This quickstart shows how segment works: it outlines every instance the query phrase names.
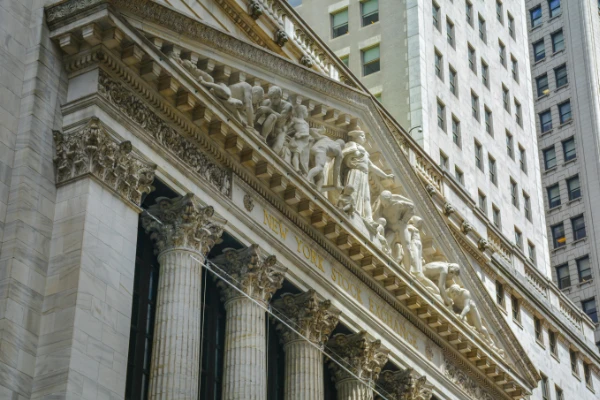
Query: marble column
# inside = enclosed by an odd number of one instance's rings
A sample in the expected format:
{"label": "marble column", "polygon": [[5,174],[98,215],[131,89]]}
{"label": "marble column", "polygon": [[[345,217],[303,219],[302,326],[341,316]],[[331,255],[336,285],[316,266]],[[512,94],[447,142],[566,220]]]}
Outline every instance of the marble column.
{"label": "marble column", "polygon": [[411,368],[400,371],[383,371],[377,383],[389,400],[430,400],[432,396],[432,385],[427,382],[427,377],[418,375]]}
{"label": "marble column", "polygon": [[149,207],[148,212],[142,216],[142,225],[155,242],[160,269],[150,376],[149,399],[167,399],[196,400],[198,396],[201,337],[201,280],[205,254],[210,250],[223,231],[223,226],[212,220],[213,212],[212,207],[203,207],[192,193],[172,199],[166,198],[158,198],[155,205]]}
{"label": "marble column", "polygon": [[344,368],[330,360],[329,365],[333,371],[339,400],[373,400],[373,386],[388,358],[389,350],[382,346],[380,340],[370,340],[366,332],[362,331],[351,335],[338,334],[332,337],[327,343],[327,350]]}
{"label": "marble column", "polygon": [[286,269],[277,265],[275,256],[262,257],[257,245],[253,245],[247,248],[239,250],[229,249],[212,261],[219,268],[214,268],[220,275],[219,267],[229,275],[229,282],[235,282],[235,288],[218,278],[217,283],[221,289],[225,300],[226,319],[223,387],[222,398],[226,400],[266,400],[266,313],[263,307],[267,306],[274,292],[281,287]]}
{"label": "marble column", "polygon": [[282,333],[285,355],[285,375],[284,400],[322,400],[324,396],[323,367],[323,356],[321,347],[337,324],[339,319],[340,311],[331,305],[330,301],[321,300],[313,289],[307,292],[295,295],[291,294],[285,294],[273,303],[273,309],[286,318],[286,322],[299,333],[294,332],[286,324],[278,323],[278,329]]}

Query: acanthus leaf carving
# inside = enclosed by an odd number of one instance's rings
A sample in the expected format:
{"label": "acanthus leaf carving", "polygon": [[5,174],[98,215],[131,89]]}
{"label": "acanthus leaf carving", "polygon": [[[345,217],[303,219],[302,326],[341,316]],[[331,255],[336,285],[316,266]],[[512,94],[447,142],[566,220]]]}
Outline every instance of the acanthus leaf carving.
{"label": "acanthus leaf carving", "polygon": [[413,369],[409,368],[401,371],[391,371],[387,370],[382,372],[378,382],[390,400],[430,400],[432,396],[432,392],[433,386],[427,382],[426,376],[418,376]]}
{"label": "acanthus leaf carving", "polygon": [[131,142],[127,141],[119,142],[108,134],[97,118],[92,118],[84,128],[76,132],[66,134],[60,131],[52,131],[56,147],[56,154],[54,161],[56,172],[56,184],[60,185],[88,174],[96,178],[105,185],[116,192],[124,198],[139,206],[144,193],[149,193],[153,190],[152,186],[156,165],[142,161],[133,154]]}
{"label": "acanthus leaf carving", "polygon": [[458,386],[473,400],[493,400],[493,398],[486,389],[482,388],[478,382],[476,382],[471,378],[460,368],[449,360],[445,358],[444,373],[447,378]]}
{"label": "acanthus leaf carving", "polygon": [[350,335],[339,334],[334,335],[327,343],[326,348],[331,352],[330,356],[346,368],[341,368],[338,364],[330,361],[329,365],[332,370],[337,381],[353,377],[347,373],[347,369],[360,379],[372,382],[376,381],[383,367],[388,359],[389,350],[382,345],[380,340],[371,340],[365,331],[363,331]]}

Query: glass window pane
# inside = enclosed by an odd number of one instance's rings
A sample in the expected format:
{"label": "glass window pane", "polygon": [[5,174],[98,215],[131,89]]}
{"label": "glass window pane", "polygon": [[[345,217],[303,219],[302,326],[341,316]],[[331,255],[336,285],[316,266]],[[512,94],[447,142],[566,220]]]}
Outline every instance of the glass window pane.
{"label": "glass window pane", "polygon": [[549,207],[549,208],[553,208],[559,206],[561,203],[561,198],[560,196],[559,185],[557,184],[547,188],[548,195]]}
{"label": "glass window pane", "polygon": [[576,261],[577,265],[579,278],[580,282],[584,282],[590,280],[592,277],[589,260],[588,256],[581,258]]}
{"label": "glass window pane", "polygon": [[567,180],[567,184],[569,196],[569,200],[573,200],[581,197],[580,181],[579,180],[578,175]]}
{"label": "glass window pane", "polygon": [[564,230],[564,226],[562,223],[551,227],[554,245],[554,248],[558,248],[563,246],[566,245],[566,239]]}
{"label": "glass window pane", "polygon": [[545,169],[550,169],[556,167],[556,155],[555,148],[553,147],[548,149],[547,149],[543,151],[544,157]]}
{"label": "glass window pane", "polygon": [[551,113],[549,110],[540,114],[539,114],[541,129],[542,133],[550,131],[552,128],[552,120]]}
{"label": "glass window pane", "polygon": [[362,7],[363,15],[369,14],[373,12],[377,12],[378,10],[378,0],[369,0],[362,3]]}
{"label": "glass window pane", "polygon": [[376,60],[380,58],[380,50],[379,46],[377,46],[363,51],[363,61],[364,63],[368,63],[374,60]]}

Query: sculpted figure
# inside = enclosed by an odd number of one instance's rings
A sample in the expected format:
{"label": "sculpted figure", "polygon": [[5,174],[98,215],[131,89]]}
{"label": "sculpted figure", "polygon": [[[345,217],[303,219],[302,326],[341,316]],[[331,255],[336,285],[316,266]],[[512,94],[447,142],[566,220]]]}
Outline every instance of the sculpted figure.
{"label": "sculpted figure", "polygon": [[409,267],[409,272],[420,282],[427,288],[435,294],[440,294],[441,288],[436,287],[435,283],[426,276],[423,271],[422,245],[420,233],[423,220],[417,216],[411,217],[406,226],[404,233],[404,242],[407,243],[405,257],[408,261]]}
{"label": "sculpted figure", "polygon": [[379,245],[384,252],[389,255],[391,254],[391,250],[388,242],[385,236],[385,227],[387,223],[386,218],[379,218],[375,221],[377,225],[376,238]]}
{"label": "sculpted figure", "polygon": [[289,146],[291,153],[291,162],[294,169],[298,172],[304,174],[308,174],[308,157],[305,157],[305,151],[308,147],[310,136],[310,128],[308,122],[305,120],[308,116],[308,110],[306,106],[302,105],[297,105],[293,111],[293,116],[291,122],[291,130],[288,134],[293,133],[293,135],[290,139]]}
{"label": "sculpted figure", "polygon": [[451,298],[447,295],[446,288],[446,283],[447,279],[458,275],[460,271],[459,265],[454,263],[440,262],[433,262],[426,264],[423,268],[423,272],[426,277],[433,281],[437,281],[437,286],[446,306],[452,306],[453,302]]}
{"label": "sculpted figure", "polygon": [[223,83],[217,83],[206,81],[200,78],[199,83],[206,87],[208,87],[210,90],[234,116],[234,117],[245,125],[245,120],[241,116],[239,111],[243,108],[244,104],[242,101],[232,96],[232,90],[228,86]]}
{"label": "sculpted figure", "polygon": [[459,314],[462,320],[466,319],[467,323],[474,327],[480,333],[485,336],[486,340],[491,342],[492,340],[487,329],[483,326],[480,314],[476,305],[472,299],[470,292],[466,289],[462,288],[457,284],[452,284],[447,290],[447,295],[454,303],[454,311]]}
{"label": "sculpted figure", "polygon": [[409,242],[406,238],[405,231],[408,221],[414,214],[414,203],[409,199],[403,196],[397,194],[393,194],[387,190],[383,190],[373,206],[373,212],[374,218],[385,218],[387,222],[386,231],[386,238],[391,250],[391,256],[399,263],[403,261],[406,269],[409,269],[408,257],[403,257],[403,248],[407,248]]}
{"label": "sculpted figure", "polygon": [[214,78],[209,74],[205,72],[200,69],[193,63],[189,60],[183,60],[179,57],[175,57],[175,60],[181,64],[195,79],[199,81],[214,82]]}
{"label": "sculpted figure", "polygon": [[250,127],[254,127],[255,117],[255,111],[263,100],[264,94],[263,88],[259,86],[252,86],[246,82],[239,82],[229,86],[232,97],[242,102],[243,106],[243,112],[245,119],[246,125]]}
{"label": "sculpted figure", "polygon": [[346,186],[342,191],[337,204],[338,208],[348,215],[352,215],[356,211],[354,201],[353,195],[354,191],[354,187],[350,186]]}
{"label": "sculpted figure", "polygon": [[386,179],[393,179],[394,174],[387,174],[370,161],[369,154],[363,146],[366,140],[365,132],[359,130],[355,130],[348,133],[350,140],[345,146],[343,150],[343,165],[345,169],[343,176],[344,185],[352,185],[355,189],[353,196],[355,200],[356,208],[357,213],[367,222],[373,222],[371,204],[371,199],[369,181],[369,171],[380,177]]}
{"label": "sculpted figure", "polygon": [[326,165],[329,161],[333,160],[333,166],[331,172],[333,181],[331,183],[335,189],[341,189],[341,184],[340,173],[343,156],[343,149],[345,144],[342,139],[334,140],[321,133],[319,129],[310,128],[309,133],[314,142],[310,149],[310,155],[313,167],[308,171],[307,179],[311,184],[315,185],[318,191],[322,191],[324,183],[326,180],[326,173],[325,169]]}
{"label": "sculpted figure", "polygon": [[282,100],[282,89],[276,86],[272,86],[268,91],[267,98],[258,109],[256,114],[257,122],[263,125],[260,132],[264,140],[268,141],[271,135],[274,134],[275,138],[271,146],[276,153],[281,155],[285,142],[287,130],[287,125],[292,112],[292,106],[289,102]]}

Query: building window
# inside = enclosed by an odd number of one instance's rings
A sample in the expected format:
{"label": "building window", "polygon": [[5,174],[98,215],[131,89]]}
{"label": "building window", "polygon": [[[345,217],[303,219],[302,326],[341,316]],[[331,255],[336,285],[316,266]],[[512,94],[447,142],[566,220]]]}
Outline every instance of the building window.
{"label": "building window", "polygon": [[513,79],[517,82],[519,82],[518,66],[518,62],[515,57],[511,54],[511,70]]}
{"label": "building window", "polygon": [[362,26],[366,26],[375,23],[379,21],[379,17],[378,0],[368,0],[361,3],[362,22]]}
{"label": "building window", "polygon": [[581,215],[571,219],[572,224],[573,234],[574,241],[585,238],[587,236],[586,234],[586,230],[585,221],[583,215]]}
{"label": "building window", "polygon": [[471,92],[472,115],[478,122],[480,118],[479,113],[479,97],[473,92]]}
{"label": "building window", "polygon": [[442,129],[444,131],[446,131],[446,115],[445,106],[438,98],[437,105],[437,119],[438,127]]}
{"label": "building window", "polygon": [[537,96],[540,97],[549,94],[548,79],[547,73],[542,75],[536,78]]}
{"label": "building window", "polygon": [[568,84],[567,68],[565,64],[561,66],[554,69],[556,82],[556,87],[559,88]]}
{"label": "building window", "polygon": [[558,105],[558,106],[560,121],[561,124],[565,123],[570,121],[572,117],[571,112],[570,100],[565,102]]}
{"label": "building window", "polygon": [[455,167],[455,177],[458,182],[462,185],[464,186],[464,174],[462,170],[456,166]]}
{"label": "building window", "polygon": [[[593,384],[591,370],[590,364],[584,362],[583,367],[584,365],[584,379],[587,387],[591,389],[593,389]],[[595,301],[594,304],[594,310],[593,317],[588,312],[588,316],[593,319],[591,320],[597,323],[599,321],[598,320],[595,307]],[[593,299],[590,300],[593,301]]]}
{"label": "building window", "polygon": [[508,14],[508,28],[510,36],[514,39],[515,39],[515,24],[513,16],[509,13]]}
{"label": "building window", "polygon": [[496,298],[497,304],[504,308],[505,304],[505,295],[504,288],[502,283],[498,281],[495,282],[496,290]]}
{"label": "building window", "polygon": [[379,102],[381,103],[382,101],[382,92],[378,92],[380,93],[374,94],[375,99]]}
{"label": "building window", "polygon": [[336,38],[340,36],[344,35],[348,33],[348,9],[346,9],[339,11],[335,13],[331,14],[332,28],[332,38]]}
{"label": "building window", "polygon": [[574,350],[570,349],[569,348],[570,360],[572,373],[577,376],[579,375],[578,368],[578,358],[577,354]]}
{"label": "building window", "polygon": [[444,170],[448,170],[449,166],[449,161],[448,156],[441,151],[440,152],[440,167]]}
{"label": "building window", "polygon": [[513,295],[511,295],[511,302],[512,316],[513,320],[519,322],[519,324],[521,320],[520,305],[519,300]]}
{"label": "building window", "polygon": [[465,9],[466,19],[469,25],[473,26],[473,7],[471,2],[470,1],[466,1],[465,4]]}
{"label": "building window", "polygon": [[524,208],[525,216],[527,220],[532,221],[531,204],[530,196],[525,192],[523,192],[523,196]]}
{"label": "building window", "polygon": [[551,35],[552,44],[554,53],[564,50],[564,39],[562,30],[559,30]]}
{"label": "building window", "polygon": [[452,116],[452,135],[453,143],[459,147],[461,147],[461,139],[460,122],[456,117]]}
{"label": "building window", "polygon": [[479,191],[478,194],[478,205],[481,211],[482,211],[485,213],[487,213],[487,200],[486,195]]}
{"label": "building window", "polygon": [[515,245],[520,249],[524,248],[523,247],[523,241],[522,232],[516,227],[514,227],[515,241]]}
{"label": "building window", "polygon": [[482,146],[480,143],[475,140],[475,159],[476,167],[482,171],[484,171],[483,163],[482,161],[483,153]]}
{"label": "building window", "polygon": [[340,57],[340,59],[345,66],[348,67],[349,65],[349,55],[345,55],[345,56]]}
{"label": "building window", "polygon": [[544,163],[546,171],[547,170],[556,167],[556,156],[555,147],[553,146],[551,147],[543,150]]}
{"label": "building window", "polygon": [[564,397],[563,390],[557,386],[555,386],[556,396],[556,400],[564,400]]}
{"label": "building window", "polygon": [[574,137],[570,137],[572,138],[566,140],[562,142],[563,149],[564,161],[567,162],[576,158],[577,157],[575,143]]}
{"label": "building window", "polygon": [[455,45],[455,32],[454,25],[451,20],[447,18],[446,20],[447,32],[447,41],[454,49]]}
{"label": "building window", "polygon": [[530,10],[531,26],[533,28],[534,28],[541,25],[542,23],[542,10],[541,5],[539,5]]}
{"label": "building window", "polygon": [[379,45],[362,51],[363,65],[363,75],[366,76],[376,72],[380,71],[380,49]]}
{"label": "building window", "polygon": [[433,22],[433,24],[439,32],[440,30],[441,32],[440,23],[440,8],[434,1],[432,4]]}
{"label": "building window", "polygon": [[519,208],[518,193],[518,186],[516,182],[511,178],[510,179],[510,187],[511,199],[512,205],[516,207],[517,208]]}
{"label": "building window", "polygon": [[479,14],[478,16],[479,26],[479,36],[481,40],[485,43],[486,41],[486,22],[484,18]]}
{"label": "building window", "polygon": [[495,185],[497,185],[496,165],[496,161],[493,157],[489,156],[488,157],[488,168],[490,177],[490,181]]}
{"label": "building window", "polygon": [[498,44],[499,46],[499,56],[501,64],[505,67],[506,67],[506,49],[504,44],[503,44],[500,40]]}
{"label": "building window", "polygon": [[554,356],[558,356],[557,349],[557,343],[556,332],[552,331],[553,330],[548,330],[549,341],[550,351]]}
{"label": "building window", "polygon": [[469,44],[468,45],[468,57],[469,67],[476,75],[476,72],[477,74],[475,61],[476,55],[475,49]]}
{"label": "building window", "polygon": [[528,252],[529,260],[535,265],[537,264],[537,260],[536,253],[535,245],[528,241]]}
{"label": "building window", "polygon": [[490,110],[485,106],[484,109],[484,119],[486,132],[492,136],[493,136],[493,120],[492,111]]}
{"label": "building window", "polygon": [[551,229],[553,241],[553,245],[554,249],[560,248],[566,245],[566,239],[565,234],[564,225],[562,222],[560,223],[552,226]]}
{"label": "building window", "polygon": [[442,67],[443,61],[443,57],[441,53],[436,49],[434,51],[434,55],[435,71],[436,75],[439,79],[443,80],[443,69],[442,71],[443,65]]}
{"label": "building window", "polygon": [[493,223],[498,229],[501,229],[501,213],[499,208],[494,205],[492,205]]}
{"label": "building window", "polygon": [[539,118],[540,122],[541,132],[544,133],[548,132],[552,130],[552,118],[550,109],[545,111],[539,114]]}
{"label": "building window", "polygon": [[576,175],[566,180],[568,192],[569,201],[577,199],[581,197],[581,194],[580,183],[578,175]]}
{"label": "building window", "polygon": [[451,66],[449,66],[449,81],[450,89],[451,93],[458,97],[457,80],[457,73],[455,69]]}
{"label": "building window", "polygon": [[507,131],[505,132],[506,136],[506,146],[507,154],[510,158],[514,159],[514,142],[512,134],[509,134],[511,133]]}
{"label": "building window", "polygon": [[482,58],[481,63],[481,68],[482,82],[488,89],[489,87],[489,68],[488,66]]}
{"label": "building window", "polygon": [[534,316],[534,326],[535,338],[538,343],[543,344],[543,337],[542,322],[539,318]]}
{"label": "building window", "polygon": [[566,263],[559,266],[555,267],[555,269],[557,277],[557,284],[560,290],[570,287],[571,285],[570,275],[568,265],[567,263]]}
{"label": "building window", "polygon": [[498,21],[503,24],[503,3],[497,0],[496,3],[496,13]]}
{"label": "building window", "polygon": [[578,272],[579,282],[582,283],[589,281],[592,279],[591,267],[590,266],[589,256],[585,256],[576,260],[576,263]]}
{"label": "building window", "polygon": [[545,59],[545,49],[544,40],[542,39],[533,44],[534,60],[536,62],[540,61],[544,59]]}
{"label": "building window", "polygon": [[545,400],[549,400],[549,396],[548,379],[545,375],[541,374],[541,383],[542,399]]}
{"label": "building window", "polygon": [[523,172],[527,173],[527,165],[526,150],[520,144],[519,147],[519,159],[520,167]]}
{"label": "building window", "polygon": [[[581,302],[583,311],[587,314],[594,323],[598,322],[597,308],[596,307],[595,298],[591,298]],[[585,367],[586,365],[584,363],[584,370],[585,372]]]}
{"label": "building window", "polygon": [[549,209],[551,209],[557,207],[561,205],[561,199],[560,194],[559,185],[558,183],[556,184],[551,186],[547,188],[548,199],[549,205]]}
{"label": "building window", "polygon": [[561,8],[560,0],[548,0],[550,18],[552,18],[560,14]]}
{"label": "building window", "polygon": [[508,88],[503,85],[502,84],[503,99],[504,109],[508,112],[510,113],[510,94]]}
{"label": "building window", "polygon": [[515,119],[518,125],[521,126],[522,126],[522,108],[521,104],[518,100],[514,99],[515,111]]}

